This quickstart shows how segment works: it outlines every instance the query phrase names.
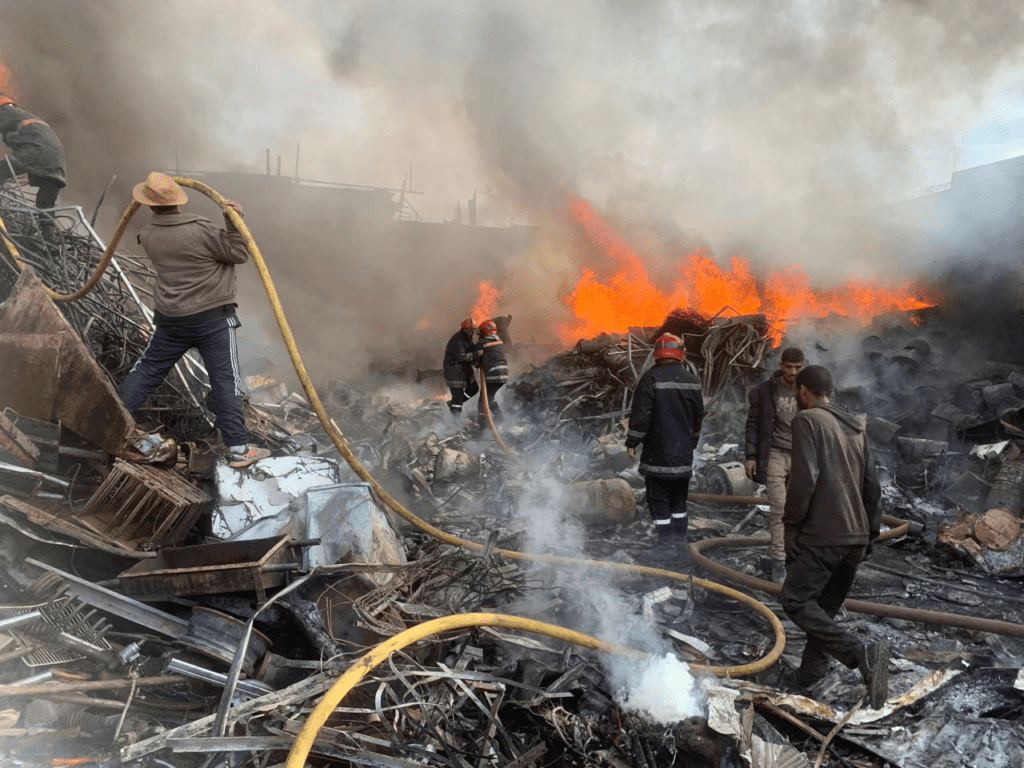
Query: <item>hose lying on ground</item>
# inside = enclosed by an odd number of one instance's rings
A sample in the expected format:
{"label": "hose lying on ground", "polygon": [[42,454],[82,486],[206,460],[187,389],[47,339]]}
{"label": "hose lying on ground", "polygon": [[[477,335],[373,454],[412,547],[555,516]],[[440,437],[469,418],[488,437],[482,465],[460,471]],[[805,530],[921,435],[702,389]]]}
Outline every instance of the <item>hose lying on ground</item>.
{"label": "hose lying on ground", "polygon": [[[204,183],[184,177],[174,177],[178,183],[204,194],[221,207],[224,213],[241,235],[262,281],[285,345],[303,389],[323,428],[339,452],[358,477],[368,484],[387,506],[417,529],[447,544],[476,551],[483,550],[483,545],[448,533],[422,520],[406,508],[373,478],[354,454],[326,411],[307,372],[269,272],[257,245],[240,215],[226,203],[226,198]],[[707,672],[722,675],[739,675],[752,674],[771,666],[781,655],[785,642],[785,635],[781,623],[772,611],[754,598],[717,583],[667,570],[629,564],[571,558],[553,555],[523,553],[514,550],[496,549],[497,553],[511,559],[525,559],[563,565],[585,565],[590,568],[637,573],[683,581],[691,580],[695,584],[744,603],[766,618],[773,629],[775,642],[771,650],[762,658],[752,663],[728,667],[694,666]],[[110,260],[117,244],[139,204],[133,201],[123,213],[114,237],[108,246],[95,272],[77,292],[65,295],[50,292],[55,301],[70,301],[86,294],[99,279]],[[352,668],[368,664],[375,648]],[[457,623],[458,616],[452,616],[449,626],[463,626]],[[691,544],[691,550],[700,557],[700,548]],[[702,566],[715,565],[702,556]],[[386,640],[378,648],[392,648]],[[517,617],[502,617],[503,622]],[[296,765],[289,756],[289,766]],[[486,397],[485,385],[481,396]]]}
{"label": "hose lying on ground", "polygon": [[531,619],[495,613],[467,613],[447,616],[425,622],[396,634],[373,648],[350,666],[332,685],[307,717],[295,739],[284,768],[302,768],[320,728],[349,691],[367,674],[394,652],[422,639],[445,631],[470,627],[495,626],[537,633],[604,652],[638,656],[642,658],[645,654],[622,646],[614,645],[566,628]]}

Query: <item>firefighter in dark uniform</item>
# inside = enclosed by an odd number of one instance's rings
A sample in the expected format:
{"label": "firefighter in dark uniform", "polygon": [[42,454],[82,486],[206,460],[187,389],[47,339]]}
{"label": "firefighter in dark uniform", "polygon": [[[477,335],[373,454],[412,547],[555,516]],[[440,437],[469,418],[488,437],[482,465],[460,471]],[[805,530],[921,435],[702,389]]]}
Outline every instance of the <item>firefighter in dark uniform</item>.
{"label": "firefighter in dark uniform", "polygon": [[451,392],[451,400],[447,402],[452,415],[461,417],[463,404],[480,390],[475,377],[474,361],[479,357],[474,337],[476,329],[472,319],[464,319],[461,325],[461,329],[452,336],[446,346],[443,361],[443,371],[445,382]]}
{"label": "firefighter in dark uniform", "polygon": [[66,184],[64,148],[60,140],[49,125],[32,114],[17,107],[11,97],[0,95],[0,133],[10,152],[6,160],[0,163],[0,184],[15,174],[27,173],[30,186],[37,186],[36,207],[40,209],[52,208],[56,203],[59,192]]}
{"label": "firefighter in dark uniform", "polygon": [[[495,422],[501,419],[501,412],[495,398],[498,391],[508,379],[509,370],[505,350],[504,343],[500,337],[497,325],[493,320],[488,319],[481,322],[478,328],[480,336],[477,346],[480,352],[477,365],[483,370],[489,409]],[[482,396],[478,406],[481,418],[483,418],[483,404]]]}
{"label": "firefighter in dark uniform", "polygon": [[637,445],[643,443],[638,472],[645,477],[647,503],[658,534],[658,549],[684,550],[688,524],[687,501],[693,454],[697,445],[704,415],[703,398],[698,380],[682,363],[685,353],[684,342],[677,336],[665,332],[657,339],[653,352],[655,363],[640,379],[635,389],[625,444],[631,458],[637,460]]}

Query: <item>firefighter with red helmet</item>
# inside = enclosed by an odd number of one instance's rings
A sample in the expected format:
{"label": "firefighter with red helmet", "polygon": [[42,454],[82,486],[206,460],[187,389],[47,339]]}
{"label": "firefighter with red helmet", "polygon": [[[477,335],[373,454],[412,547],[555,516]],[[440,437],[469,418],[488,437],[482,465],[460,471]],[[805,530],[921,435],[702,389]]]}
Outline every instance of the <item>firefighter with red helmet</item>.
{"label": "firefighter with red helmet", "polygon": [[30,186],[37,186],[36,207],[42,209],[55,206],[59,192],[66,184],[65,159],[63,145],[51,127],[31,113],[19,108],[9,96],[0,94],[0,134],[11,153],[0,163],[0,184],[17,174],[27,173]]}
{"label": "firefighter with red helmet", "polygon": [[637,460],[637,447],[643,443],[638,472],[645,477],[647,504],[658,534],[657,548],[668,554],[684,546],[688,524],[687,501],[693,454],[697,445],[704,415],[703,400],[699,380],[681,363],[686,353],[683,339],[665,332],[656,341],[653,354],[656,363],[642,375],[635,388],[625,445],[632,459]]}
{"label": "firefighter with red helmet", "polygon": [[[480,353],[477,364],[483,371],[489,408],[495,421],[501,420],[501,412],[495,397],[498,391],[508,379],[509,370],[503,341],[500,337],[497,324],[490,318],[480,323],[478,329],[480,336],[477,346]],[[479,407],[482,416],[482,398]]]}
{"label": "firefighter with red helmet", "polygon": [[452,416],[461,417],[463,403],[474,396],[480,390],[475,377],[474,363],[479,356],[475,340],[476,328],[472,319],[468,318],[462,321],[460,330],[451,337],[446,346],[443,361],[443,370],[445,381],[451,392],[451,399],[447,403]]}

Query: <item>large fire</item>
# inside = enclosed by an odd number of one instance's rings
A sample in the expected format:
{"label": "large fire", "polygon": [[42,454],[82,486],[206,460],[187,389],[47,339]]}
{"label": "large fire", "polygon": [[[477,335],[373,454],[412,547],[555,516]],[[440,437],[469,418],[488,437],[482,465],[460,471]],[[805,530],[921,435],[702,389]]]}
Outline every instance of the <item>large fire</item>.
{"label": "large fire", "polygon": [[478,286],[479,295],[470,312],[470,316],[477,325],[484,320],[492,318],[496,313],[499,295],[499,291],[494,285],[487,281],[481,281]]}
{"label": "large fire", "polygon": [[927,307],[933,304],[924,288],[911,282],[889,286],[851,279],[838,288],[828,290],[814,289],[807,274],[794,267],[772,272],[758,284],[746,259],[734,255],[728,269],[721,266],[703,249],[693,251],[677,262],[677,275],[671,287],[655,286],[643,259],[622,240],[587,200],[569,197],[570,214],[594,244],[616,264],[616,272],[605,279],[586,267],[574,289],[565,298],[576,318],[559,329],[560,341],[567,344],[605,332],[624,332],[631,326],[659,326],[671,311],[678,308],[691,309],[712,317],[725,310],[731,314],[765,314],[775,341],[780,341],[787,323],[804,318],[838,315],[855,318],[865,323],[879,314]]}

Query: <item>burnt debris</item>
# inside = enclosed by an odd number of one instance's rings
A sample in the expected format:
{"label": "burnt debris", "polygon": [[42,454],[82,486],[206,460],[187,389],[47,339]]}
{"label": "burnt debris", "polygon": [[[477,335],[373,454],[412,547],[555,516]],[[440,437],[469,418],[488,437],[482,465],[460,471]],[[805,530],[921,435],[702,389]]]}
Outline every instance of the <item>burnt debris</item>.
{"label": "burnt debris", "polygon": [[[858,673],[836,666],[806,691],[788,682],[800,658],[802,636],[784,617],[763,571],[765,499],[742,471],[746,393],[777,364],[772,330],[761,316],[672,314],[663,326],[589,338],[529,369],[519,368],[502,394],[504,450],[470,409],[458,421],[426,385],[420,400],[338,380],[319,388],[330,413],[361,463],[408,509],[438,530],[476,544],[454,547],[399,517],[340,457],[304,397],[274,379],[258,360],[248,369],[247,427],[274,455],[242,471],[220,462],[204,403],[203,370],[190,359],[134,421],[123,412],[113,385],[142,351],[150,325],[145,295],[151,278],[143,261],[124,253],[83,301],[54,304],[40,286],[71,292],[92,272],[104,248],[80,209],[68,206],[40,215],[10,183],[0,193],[4,234],[0,353],[8,363],[0,396],[0,746],[5,766],[77,764],[138,766],[281,765],[325,691],[367,654],[410,628],[450,616],[498,612],[569,628],[651,654],[641,663],[550,637],[497,626],[458,627],[417,639],[370,663],[312,739],[307,765],[527,766],[1020,765],[1024,751],[1024,600],[1018,593],[1024,570],[1024,366],[961,356],[954,319],[937,309],[888,316],[855,331],[826,322],[797,329],[810,359],[836,373],[838,402],[869,416],[869,436],[883,473],[890,534],[860,571],[847,618],[858,634],[891,642],[890,696],[883,710],[868,710]],[[622,446],[632,395],[660,329],[685,338],[688,363],[701,381],[708,413],[691,488],[690,537],[701,542],[700,553],[658,551],[644,505],[644,484]],[[777,663],[731,680],[699,671],[752,664],[772,651],[773,637],[763,618],[687,574],[726,581],[756,595],[780,616],[788,643]],[[616,571],[593,567],[593,559],[620,564]],[[651,568],[683,571],[673,581]]]}

